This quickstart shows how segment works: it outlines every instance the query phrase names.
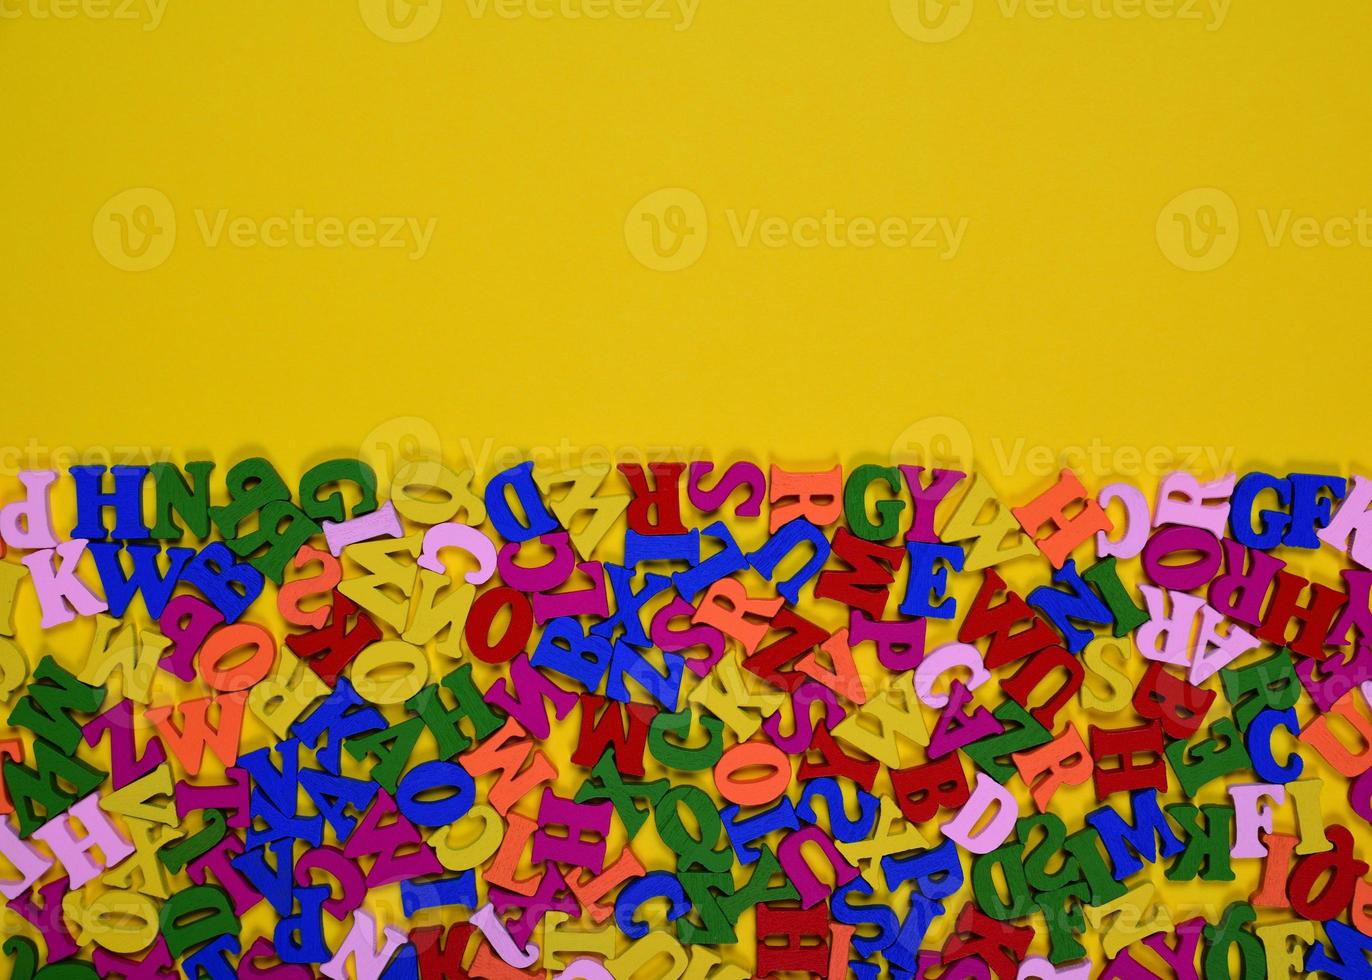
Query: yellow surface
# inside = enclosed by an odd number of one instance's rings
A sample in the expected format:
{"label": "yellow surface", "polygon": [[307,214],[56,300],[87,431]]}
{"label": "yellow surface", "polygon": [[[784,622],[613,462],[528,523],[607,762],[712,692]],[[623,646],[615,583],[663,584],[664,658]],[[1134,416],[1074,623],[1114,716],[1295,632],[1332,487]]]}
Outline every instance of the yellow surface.
{"label": "yellow surface", "polygon": [[[450,464],[489,473],[527,454],[554,469],[565,458],[752,455],[797,466],[918,456],[970,461],[1016,502],[1050,483],[1061,452],[1091,488],[1120,473],[1146,486],[1179,464],[1204,474],[1260,467],[1335,472],[1368,468],[1355,392],[1368,248],[1364,60],[1372,9],[1349,0],[1311,7],[1156,0],[967,0],[826,5],[672,0],[456,0],[207,4],[177,0],[0,0],[0,68],[6,150],[0,159],[7,228],[0,245],[9,385],[0,448],[6,498],[18,469],[55,462],[270,455],[290,482],[313,461],[385,446],[440,448]],[[53,642],[75,660],[88,632]]]}
{"label": "yellow surface", "polygon": [[[1003,0],[979,0],[962,34],[941,44],[914,40],[883,2],[825,9],[778,2],[699,3],[692,21],[528,15],[494,0],[447,0],[427,37],[391,44],[367,28],[381,13],[340,2],[202,4],[166,0],[160,20],[41,16],[66,0],[4,0],[0,47],[8,147],[0,162],[10,233],[1,244],[11,368],[4,443],[245,451],[261,444],[285,463],[330,443],[354,447],[383,419],[414,414],[434,424],[452,455],[559,445],[769,451],[796,461],[887,448],[909,424],[933,415],[954,417],[993,460],[992,439],[1054,449],[1100,439],[1107,447],[1212,447],[1241,461],[1350,463],[1361,456],[1359,417],[1334,400],[1315,413],[1299,399],[1309,384],[1334,394],[1359,333],[1365,246],[1267,244],[1282,215],[1355,218],[1366,205],[1367,109],[1358,81],[1372,10],[1348,0],[1303,10],[1247,2],[1208,19],[1036,16],[1033,0],[1007,18]],[[748,217],[821,218],[831,209],[843,219],[937,217],[967,223],[955,257],[915,247],[767,247]],[[1185,273],[1166,258],[1155,235],[1164,206],[1193,188],[1220,188],[1238,207],[1240,238],[1232,260],[1210,273]],[[662,188],[686,188],[705,204],[709,241],[695,265],[670,274],[643,267],[625,244],[625,222],[641,198]],[[435,221],[429,249],[299,245],[235,247],[226,223],[295,215],[315,218]],[[95,248],[92,228],[109,200],[131,188],[155,188],[173,205],[177,239],[163,265],[135,275],[110,265]],[[598,12],[607,0],[565,0],[573,10]],[[1107,11],[1145,10],[1140,0],[1108,0]]]}

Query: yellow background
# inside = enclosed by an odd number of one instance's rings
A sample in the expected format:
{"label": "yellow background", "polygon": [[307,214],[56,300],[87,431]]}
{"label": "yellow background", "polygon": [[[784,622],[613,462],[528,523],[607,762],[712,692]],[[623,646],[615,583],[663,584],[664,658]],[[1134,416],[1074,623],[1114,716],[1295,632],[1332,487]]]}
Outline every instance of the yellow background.
{"label": "yellow background", "polygon": [[[32,16],[52,0],[5,0],[0,45],[7,151],[0,160],[9,232],[0,246],[10,366],[4,443],[239,451],[258,443],[286,461],[333,441],[355,446],[380,420],[411,414],[477,446],[671,446],[772,452],[796,460],[890,446],[907,425],[932,415],[958,419],[987,454],[992,436],[1055,448],[1099,437],[1111,446],[1231,446],[1241,459],[1343,463],[1360,457],[1360,414],[1342,407],[1361,319],[1366,248],[1266,246],[1256,209],[1333,217],[1366,206],[1367,111],[1359,81],[1372,10],[1347,0],[1306,9],[1237,2],[1217,31],[1194,19],[1002,16],[999,0],[978,0],[966,30],[946,43],[921,43],[902,31],[887,4],[701,3],[689,30],[655,20],[474,16],[467,0],[447,0],[431,34],[409,45],[380,40],[350,2],[167,3],[161,22]],[[737,247],[724,212],[967,216],[967,240],[951,262],[920,250]],[[193,213],[412,216],[439,222],[427,256],[412,262],[402,250],[206,247]],[[92,220],[109,197],[133,187],[157,187],[176,205],[179,241],[165,265],[139,275],[112,268],[92,246]],[[687,187],[709,208],[711,240],[698,264],[678,273],[650,272],[627,251],[623,222],[637,200],[660,187]],[[1194,187],[1220,187],[1239,205],[1242,237],[1233,260],[1212,273],[1184,273],[1163,256],[1153,232],[1162,206]],[[1302,395],[1315,386],[1326,399],[1317,411]]]}
{"label": "yellow background", "polygon": [[[1199,472],[1260,467],[1343,472],[1366,461],[1355,397],[1368,247],[1320,232],[1313,244],[1267,241],[1264,226],[1281,215],[1355,219],[1367,204],[1364,60],[1372,9],[1348,0],[1311,8],[1241,2],[1198,21],[1129,2],[1007,15],[1000,0],[945,11],[966,24],[945,42],[911,37],[909,5],[700,0],[693,19],[588,18],[446,0],[426,36],[405,44],[385,37],[385,9],[342,2],[168,2],[156,24],[143,8],[51,7],[52,0],[0,0],[0,75],[7,149],[0,159],[8,231],[0,245],[9,386],[1,439],[3,475],[42,463],[269,454],[291,483],[310,462],[397,442],[438,444],[450,464],[488,473],[522,456],[756,455],[795,466],[876,459],[922,447],[975,465],[1011,496],[1048,485],[1062,448],[1100,446],[1104,463],[1074,466],[1094,488],[1122,470],[1143,485],[1200,451]],[[849,219],[926,216],[966,219],[966,239],[950,260],[915,248],[741,245],[730,220],[832,212]],[[397,248],[209,245],[197,226],[224,208],[230,216],[411,217],[436,229],[422,259]],[[697,262],[668,273],[645,267],[632,244],[638,201],[662,188],[682,188],[702,201],[709,235]],[[108,262],[109,202],[130,188],[152,188],[170,202],[178,234],[164,263],[135,273]],[[1168,203],[1196,188],[1217,188],[1232,257],[1207,273],[1178,267]]]}

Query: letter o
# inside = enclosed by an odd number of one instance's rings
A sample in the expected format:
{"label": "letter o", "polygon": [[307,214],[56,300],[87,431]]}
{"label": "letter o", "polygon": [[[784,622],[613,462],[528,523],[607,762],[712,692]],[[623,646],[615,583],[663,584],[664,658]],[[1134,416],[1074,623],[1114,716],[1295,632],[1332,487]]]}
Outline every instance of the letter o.
{"label": "letter o", "polygon": [[[402,640],[377,641],[363,649],[354,662],[351,679],[356,692],[366,700],[376,704],[397,704],[406,701],[424,687],[429,675],[429,665],[423,650]],[[397,677],[377,678],[377,673],[396,667],[405,667],[405,673]]]}
{"label": "letter o", "polygon": [[[715,785],[725,799],[741,806],[760,806],[772,802],[785,792],[790,782],[792,769],[789,757],[778,747],[761,743],[745,743],[736,746],[725,753],[714,768]],[[770,775],[752,779],[736,779],[738,772],[751,767],[763,767],[772,770]]]}
{"label": "letter o", "polygon": [[[261,625],[243,622],[224,626],[209,636],[201,647],[199,661],[200,672],[204,682],[219,692],[234,692],[246,690],[266,677],[276,659],[277,645],[272,633]],[[219,663],[235,652],[250,645],[254,651],[245,661],[222,669]]]}

